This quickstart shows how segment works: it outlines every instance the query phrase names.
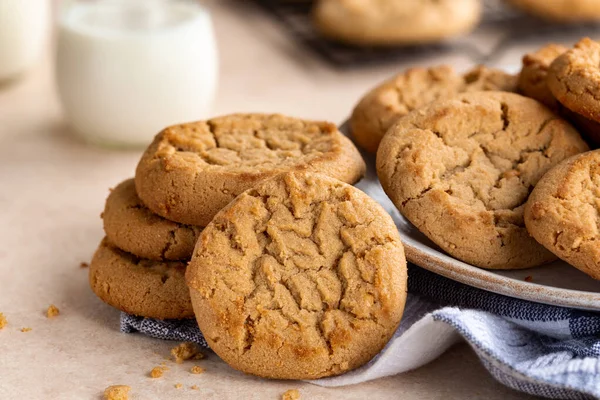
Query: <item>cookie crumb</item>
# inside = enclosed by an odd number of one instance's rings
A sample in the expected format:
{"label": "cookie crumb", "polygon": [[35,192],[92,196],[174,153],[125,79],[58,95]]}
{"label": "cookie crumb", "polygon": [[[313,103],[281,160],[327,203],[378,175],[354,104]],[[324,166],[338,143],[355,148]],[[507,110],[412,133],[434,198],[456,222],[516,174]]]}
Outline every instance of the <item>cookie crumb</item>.
{"label": "cookie crumb", "polygon": [[90,265],[86,262],[81,262],[80,264],[80,268],[88,268],[89,266]]}
{"label": "cookie crumb", "polygon": [[191,373],[194,374],[201,374],[205,372],[205,369],[199,366],[193,366],[191,369]]}
{"label": "cookie crumb", "polygon": [[533,281],[533,277],[530,275],[526,277],[523,279],[527,282],[531,282]]}
{"label": "cookie crumb", "polygon": [[182,387],[183,385],[181,383],[177,383],[173,386],[177,389],[183,388]]}
{"label": "cookie crumb", "polygon": [[199,387],[196,385],[192,385],[190,388],[190,389],[195,390],[199,390]]}
{"label": "cookie crumb", "polygon": [[124,385],[114,385],[106,388],[104,392],[104,400],[128,400],[129,398],[128,394],[131,389],[131,387]]}
{"label": "cookie crumb", "polygon": [[282,396],[282,400],[299,400],[300,398],[300,394],[298,390],[296,389],[292,389],[285,392],[284,392]]}
{"label": "cookie crumb", "polygon": [[2,313],[0,313],[0,329],[2,329],[8,325],[8,322],[4,314]]}
{"label": "cookie crumb", "polygon": [[158,378],[162,377],[165,371],[169,369],[165,366],[155,366],[150,372],[150,377],[153,378]]}
{"label": "cookie crumb", "polygon": [[199,350],[197,345],[191,342],[185,342],[171,349],[171,354],[175,359],[176,363],[181,363],[186,360],[192,359],[197,360],[204,358],[204,356]]}
{"label": "cookie crumb", "polygon": [[28,332],[32,330],[32,328],[28,327],[24,327],[19,330],[22,332]]}
{"label": "cookie crumb", "polygon": [[59,310],[55,305],[51,304],[48,308],[46,312],[46,314],[47,318],[51,318],[59,315],[60,311]]}

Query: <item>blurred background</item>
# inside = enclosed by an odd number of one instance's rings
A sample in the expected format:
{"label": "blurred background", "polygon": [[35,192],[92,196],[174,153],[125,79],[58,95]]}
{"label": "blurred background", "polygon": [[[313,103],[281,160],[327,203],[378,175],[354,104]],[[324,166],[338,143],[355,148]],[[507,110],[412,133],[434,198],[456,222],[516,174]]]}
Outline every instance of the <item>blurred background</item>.
{"label": "blurred background", "polygon": [[[143,148],[164,125],[226,113],[247,111],[280,112],[301,117],[325,119],[340,122],[348,116],[353,106],[366,91],[381,81],[411,66],[449,64],[460,71],[480,63],[518,72],[523,54],[551,41],[570,46],[582,36],[596,37],[599,29],[600,10],[589,2],[518,0],[379,1],[373,0],[223,0],[198,2],[178,0],[101,0],[58,1],[40,0],[3,0],[0,7],[0,113],[24,112],[42,122],[44,113],[58,125],[88,142],[115,148]],[[581,9],[580,3],[591,4],[590,9]]]}

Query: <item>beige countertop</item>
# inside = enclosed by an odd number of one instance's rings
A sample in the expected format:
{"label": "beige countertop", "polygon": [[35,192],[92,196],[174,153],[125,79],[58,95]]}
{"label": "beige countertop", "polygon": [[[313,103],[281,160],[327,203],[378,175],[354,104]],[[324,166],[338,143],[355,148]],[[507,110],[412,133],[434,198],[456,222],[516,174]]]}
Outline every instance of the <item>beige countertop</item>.
{"label": "beige countertop", "polygon": [[[362,399],[366,398],[441,399],[475,398],[496,399],[523,399],[528,397],[503,387],[489,376],[467,345],[459,345],[431,364],[412,372],[345,388],[328,389],[301,382],[265,381],[234,371],[213,355],[200,362],[207,372],[197,376],[189,373],[190,364],[168,364],[170,369],[161,379],[149,379],[148,372],[165,359],[174,343],[119,332],[119,313],[96,298],[88,287],[86,268],[80,268],[80,262],[88,262],[103,233],[99,216],[109,187],[133,175],[140,151],[110,151],[88,146],[72,136],[64,120],[54,91],[51,58],[47,58],[21,81],[0,87],[0,311],[6,315],[9,325],[0,332],[0,399],[99,399],[105,387],[115,384],[131,385],[134,399],[166,398],[277,399],[287,389],[298,388],[305,399]],[[401,68],[400,64],[341,71],[333,69],[314,57],[287,37],[277,25],[252,6],[226,1],[208,3],[212,9],[220,48],[221,79],[215,114],[243,111],[280,112],[303,117],[342,121],[359,96],[370,86]],[[51,302],[59,307],[61,315],[48,320],[43,313]],[[463,57],[448,56],[443,60],[463,68],[469,63]],[[506,64],[518,62],[518,57],[506,54]],[[183,383],[181,390],[174,387],[175,383]],[[20,332],[23,327],[33,328],[28,332]],[[189,389],[194,383],[200,390]]]}

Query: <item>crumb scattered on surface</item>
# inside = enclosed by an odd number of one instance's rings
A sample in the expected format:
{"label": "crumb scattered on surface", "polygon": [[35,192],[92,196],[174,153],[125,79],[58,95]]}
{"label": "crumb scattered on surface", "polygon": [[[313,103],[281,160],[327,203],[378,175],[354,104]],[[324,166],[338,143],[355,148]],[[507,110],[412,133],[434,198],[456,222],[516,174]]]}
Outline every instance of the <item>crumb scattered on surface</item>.
{"label": "crumb scattered on surface", "polygon": [[28,327],[24,327],[19,330],[22,332],[28,332],[32,330],[32,328]]}
{"label": "crumb scattered on surface", "polygon": [[165,371],[169,369],[166,366],[162,365],[161,366],[157,366],[152,369],[150,373],[150,377],[154,378],[158,378],[162,377]]}
{"label": "crumb scattered on surface", "polygon": [[199,390],[199,387],[196,385],[192,385],[190,388],[193,390]]}
{"label": "crumb scattered on surface", "polygon": [[0,329],[2,329],[8,325],[8,322],[4,314],[2,313],[0,313]]}
{"label": "crumb scattered on surface", "polygon": [[114,385],[106,388],[104,392],[104,400],[128,400],[129,398],[128,394],[131,389],[131,387],[124,385]]}
{"label": "crumb scattered on surface", "polygon": [[86,262],[81,262],[80,264],[80,268],[88,268],[89,266],[90,265]]}
{"label": "crumb scattered on surface", "polygon": [[530,275],[526,277],[523,279],[527,282],[531,282],[533,281],[533,277]]}
{"label": "crumb scattered on surface", "polygon": [[205,372],[205,369],[199,366],[193,366],[191,369],[191,373],[194,374],[201,374]]}
{"label": "crumb scattered on surface", "polygon": [[284,392],[282,396],[282,400],[299,400],[300,398],[300,394],[298,390],[296,389],[292,389],[285,392]]}
{"label": "crumb scattered on surface", "polygon": [[55,305],[51,304],[48,308],[46,312],[46,314],[47,318],[51,318],[59,315],[60,311],[59,310]]}
{"label": "crumb scattered on surface", "polygon": [[183,388],[182,387],[183,385],[181,383],[177,383],[173,386],[177,389]]}
{"label": "crumb scattered on surface", "polygon": [[192,359],[197,360],[204,358],[204,355],[200,351],[197,345],[191,342],[185,342],[171,349],[171,354],[175,359],[176,363],[181,363],[186,360]]}

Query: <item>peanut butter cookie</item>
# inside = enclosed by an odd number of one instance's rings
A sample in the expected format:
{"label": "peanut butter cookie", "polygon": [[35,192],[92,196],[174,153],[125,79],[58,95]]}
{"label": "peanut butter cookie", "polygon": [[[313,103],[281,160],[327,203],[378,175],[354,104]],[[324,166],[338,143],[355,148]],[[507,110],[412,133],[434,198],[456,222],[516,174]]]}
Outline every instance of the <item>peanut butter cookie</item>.
{"label": "peanut butter cookie", "polygon": [[118,185],[108,196],[103,214],[104,229],[110,242],[119,248],[140,257],[155,260],[189,260],[191,256],[198,237],[203,228],[197,226],[180,224],[163,218],[151,212],[142,202],[137,195],[133,179],[129,179]]}
{"label": "peanut butter cookie", "polygon": [[572,48],[556,58],[551,64],[547,79],[548,85],[553,95],[566,107],[572,111],[592,120],[600,122],[600,44],[588,38],[583,38]]}
{"label": "peanut butter cookie", "polygon": [[546,173],[538,183],[527,201],[525,209],[525,223],[532,236],[549,250],[562,259],[595,279],[600,279],[600,229],[600,149],[578,155],[564,161]]}
{"label": "peanut butter cookie", "polygon": [[147,317],[162,319],[175,319],[192,318],[194,315],[184,277],[186,266],[185,262],[163,262],[141,259],[112,246],[105,237],[101,243],[94,256],[90,265],[89,280],[91,288],[102,301],[116,308],[131,314]]}
{"label": "peanut butter cookie", "polygon": [[183,223],[202,226],[208,224],[215,214],[243,191],[268,178],[283,172],[302,170],[321,172],[348,183],[354,183],[364,175],[365,165],[356,147],[330,123],[309,121],[278,115],[250,114],[235,114],[209,120],[169,127],[159,133],[144,154],[137,168],[135,180],[138,195],[150,210],[166,218]]}
{"label": "peanut butter cookie", "polygon": [[550,43],[536,51],[525,55],[522,60],[523,65],[518,80],[518,87],[520,92],[525,95],[541,102],[553,110],[557,110],[560,105],[548,87],[546,80],[550,64],[560,55],[566,52],[569,49],[562,45]]}
{"label": "peanut butter cookie", "polygon": [[413,110],[439,99],[445,99],[450,98],[461,92],[493,90],[508,91],[516,91],[517,78],[500,70],[492,69],[482,66],[478,66],[463,75],[459,75],[449,66],[443,65],[438,67],[426,68],[412,68],[384,82],[366,94],[354,108],[350,121],[353,137],[356,143],[369,152],[375,153],[381,140],[391,125],[401,117]]}
{"label": "peanut butter cookie", "polygon": [[315,26],[324,36],[350,44],[363,45],[405,45],[439,41],[445,38],[468,32],[473,29],[480,19],[481,7],[479,0],[318,0],[313,9],[313,18]]}
{"label": "peanut butter cookie", "polygon": [[381,143],[377,156],[377,171],[384,190],[402,213],[422,232],[449,254],[463,261],[480,267],[494,269],[511,269],[531,267],[553,260],[555,256],[530,237],[525,228],[523,218],[524,204],[534,186],[544,173],[564,159],[588,149],[587,145],[572,126],[535,100],[511,93],[501,92],[480,92],[462,94],[451,100],[435,102],[404,117],[392,127]]}
{"label": "peanut butter cookie", "polygon": [[236,369],[259,376],[282,379],[311,379],[343,373],[364,364],[379,352],[395,332],[402,316],[406,295],[406,265],[403,247],[397,230],[391,218],[378,203],[356,188],[324,175],[302,172],[281,174],[243,193],[218,214],[202,233],[187,271],[186,276],[199,326],[211,348],[224,360]]}
{"label": "peanut butter cookie", "polygon": [[537,16],[548,20],[560,22],[576,22],[600,20],[600,0],[508,0],[510,3],[529,14]]}

